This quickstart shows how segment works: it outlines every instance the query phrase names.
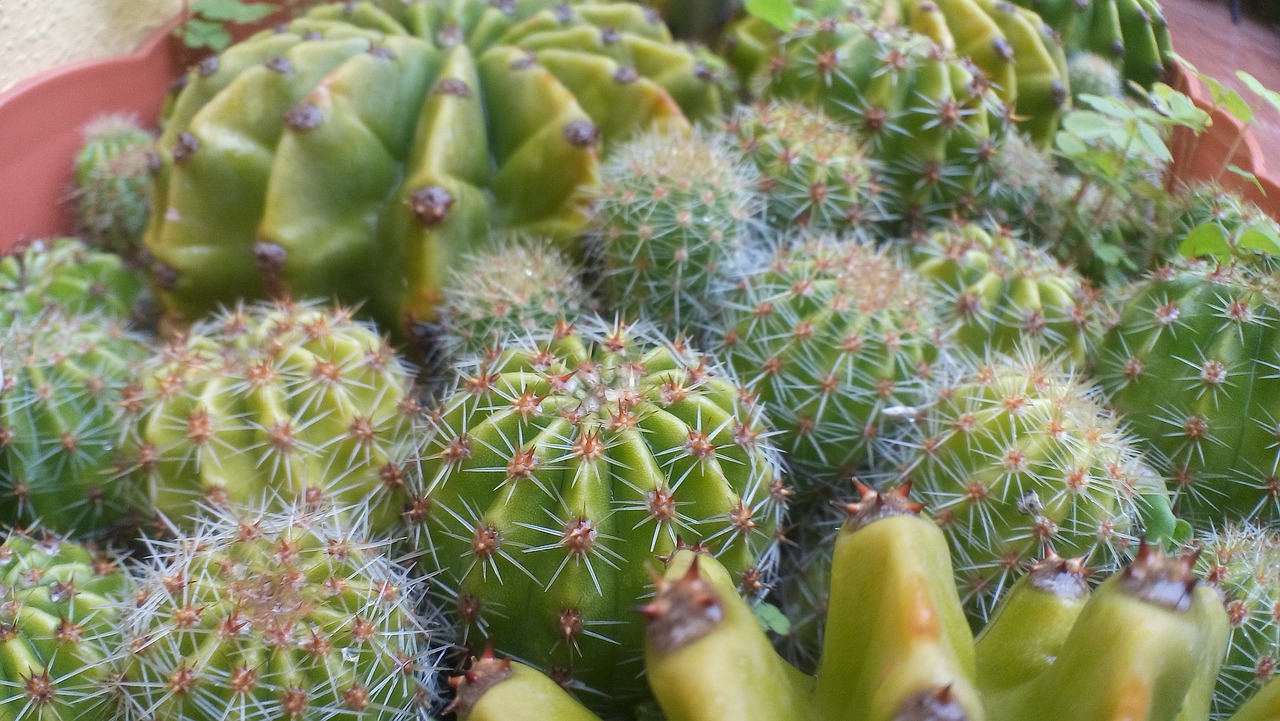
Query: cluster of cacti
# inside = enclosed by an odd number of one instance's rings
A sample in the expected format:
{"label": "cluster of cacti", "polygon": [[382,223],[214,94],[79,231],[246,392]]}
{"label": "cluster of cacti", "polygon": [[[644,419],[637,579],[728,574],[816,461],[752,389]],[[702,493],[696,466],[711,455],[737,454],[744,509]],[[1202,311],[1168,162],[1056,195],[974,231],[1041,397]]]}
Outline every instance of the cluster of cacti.
{"label": "cluster of cacti", "polygon": [[149,216],[153,168],[159,157],[155,154],[154,137],[132,117],[107,114],[96,119],[84,127],[85,143],[76,157],[75,168],[75,194],[78,230],[96,247],[133,259],[138,255]]}
{"label": "cluster of cacti", "polygon": [[1069,53],[1092,53],[1109,59],[1125,79],[1147,87],[1160,80],[1173,61],[1173,51],[1167,23],[1156,0],[1009,0],[1015,4],[1035,11],[1045,23],[1055,30]]}
{"label": "cluster of cacti", "polygon": [[742,404],[736,384],[705,356],[637,327],[584,318],[575,327],[564,323],[536,338],[513,338],[503,355],[468,368],[432,415],[434,428],[422,451],[423,494],[409,512],[417,563],[430,577],[434,595],[465,630],[465,641],[474,645],[493,637],[499,648],[547,671],[566,685],[585,690],[595,706],[618,709],[634,701],[643,687],[636,650],[643,628],[628,610],[643,599],[649,579],[645,567],[683,542],[703,544],[725,564],[745,591],[756,594],[767,583],[787,495],[758,410]]}
{"label": "cluster of cacti", "polygon": [[1205,526],[1229,519],[1251,518],[1269,522],[1280,517],[1276,491],[1280,456],[1276,441],[1280,419],[1278,379],[1272,367],[1280,362],[1279,311],[1269,277],[1239,266],[1212,263],[1185,263],[1160,269],[1131,290],[1119,311],[1119,320],[1102,341],[1097,358],[1097,376],[1113,402],[1169,476],[1177,513]]}
{"label": "cluster of cacti", "polygon": [[599,254],[603,271],[602,288],[609,304],[628,320],[650,320],[675,333],[687,334],[713,320],[717,310],[715,299],[727,285],[757,223],[761,198],[756,170],[745,162],[726,138],[699,132],[683,138],[655,132],[644,135],[616,150],[603,169],[600,183],[592,193]]}
{"label": "cluster of cacti", "polygon": [[726,130],[736,138],[738,146],[760,172],[759,189],[765,204],[765,220],[771,229],[782,231],[798,227],[826,231],[846,231],[881,219],[879,166],[867,157],[852,131],[825,117],[821,111],[790,103],[763,103],[740,108],[726,125]]}
{"label": "cluster of cacti", "polygon": [[778,55],[769,63],[769,76],[763,92],[766,97],[804,102],[849,125],[866,145],[869,155],[883,166],[885,210],[890,219],[909,225],[965,211],[987,193],[990,180],[990,164],[997,140],[1004,134],[1009,109],[969,61],[961,59],[929,39],[901,29],[879,28],[860,21],[828,20],[799,28],[781,41]]}
{"label": "cluster of cacti", "polygon": [[421,407],[408,369],[384,338],[367,325],[352,319],[351,311],[308,304],[276,303],[231,308],[158,348],[138,369],[139,380],[127,402],[130,417],[123,468],[138,489],[140,506],[174,527],[189,527],[201,505],[279,509],[297,504],[310,508],[357,507],[377,534],[394,530],[412,496],[411,462]]}
{"label": "cluster of cacti", "polygon": [[0,328],[20,318],[33,318],[52,306],[71,314],[94,312],[128,321],[137,313],[146,284],[125,266],[120,257],[92,249],[73,237],[44,241],[35,241],[0,257]]}
{"label": "cluster of cacti", "polygon": [[191,73],[165,121],[151,221],[145,239],[158,296],[171,316],[190,322],[235,299],[280,295],[333,297],[362,307],[392,331],[410,334],[419,322],[434,322],[447,264],[498,226],[570,240],[586,226],[584,185],[597,179],[601,151],[655,124],[678,127],[720,110],[719,71],[707,59],[672,43],[662,21],[634,4],[614,3],[487,2],[407,3],[384,1],[322,5],[274,32],[267,31],[201,63]]}
{"label": "cluster of cacti", "polygon": [[1098,397],[1097,391],[1053,360],[1026,351],[1015,357],[994,356],[979,362],[961,362],[958,368],[942,368],[913,428],[894,439],[903,454],[900,477],[911,482],[944,531],[951,546],[957,581],[969,610],[984,617],[1031,561],[1052,551],[1068,557],[1082,556],[1095,568],[1112,571],[1124,562],[1141,533],[1152,539],[1168,538],[1174,528],[1167,496],[1161,480]]}

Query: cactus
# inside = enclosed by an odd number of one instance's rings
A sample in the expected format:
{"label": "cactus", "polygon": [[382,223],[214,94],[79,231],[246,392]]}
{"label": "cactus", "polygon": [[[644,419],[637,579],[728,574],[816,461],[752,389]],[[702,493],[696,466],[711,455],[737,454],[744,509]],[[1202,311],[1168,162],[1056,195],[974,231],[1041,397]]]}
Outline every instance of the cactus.
{"label": "cactus", "polygon": [[52,531],[98,536],[123,530],[134,521],[131,510],[136,501],[131,484],[117,473],[119,441],[127,425],[126,416],[134,367],[150,353],[143,341],[125,331],[116,320],[100,316],[74,316],[53,311],[0,329],[0,523],[28,525],[38,522]]}
{"label": "cactus", "polygon": [[758,594],[767,582],[786,496],[759,411],[742,405],[736,385],[704,356],[641,328],[586,318],[574,326],[560,323],[552,333],[512,340],[502,356],[465,369],[432,416],[434,428],[421,452],[424,493],[408,514],[419,566],[432,578],[434,594],[465,630],[471,645],[493,637],[499,649],[549,673],[599,708],[628,708],[642,692],[636,649],[644,629],[625,611],[642,599],[648,579],[644,567],[675,548],[678,538],[712,549],[748,593]]}
{"label": "cactus", "polygon": [[118,718],[124,690],[112,665],[121,643],[118,625],[119,607],[129,596],[129,580],[110,556],[49,535],[39,538],[11,531],[0,545],[0,619],[5,637],[6,662],[0,680],[6,690],[0,708],[7,717],[19,721],[64,721],[68,719],[111,721]]}
{"label": "cactus", "polygon": [[1024,569],[1024,563],[1052,550],[1065,556],[1088,556],[1090,564],[1104,570],[1119,568],[1140,531],[1154,538],[1167,537],[1174,530],[1162,482],[1124,432],[1114,415],[1100,404],[1096,391],[1051,359],[1025,351],[1016,356],[994,356],[983,362],[964,362],[940,375],[917,425],[895,440],[905,453],[900,477],[911,480],[945,532],[954,554],[958,584],[971,614],[983,618]]}
{"label": "cactus", "polygon": [[21,317],[35,317],[52,305],[70,314],[99,312],[123,320],[134,318],[140,305],[145,285],[143,279],[126,268],[118,256],[88,248],[81,241],[71,238],[35,241],[0,257],[0,329]]}
{"label": "cactus", "polygon": [[1051,353],[1064,355],[1082,365],[1104,330],[1103,321],[1107,312],[1090,286],[1077,275],[1044,252],[1019,241],[1003,229],[993,234],[977,224],[942,226],[910,249],[911,264],[929,288],[927,292],[937,300],[943,326],[954,326],[953,338],[960,346],[980,355],[987,352],[1011,353],[1029,344]]}
{"label": "cactus", "polygon": [[960,60],[927,38],[901,30],[878,29],[855,21],[826,20],[802,27],[783,40],[764,90],[765,97],[800,101],[823,110],[834,119],[848,123],[865,143],[871,158],[883,163],[885,210],[893,219],[909,225],[966,211],[987,192],[995,140],[1004,133],[1007,109],[968,61]]}
{"label": "cactus", "polygon": [[609,308],[630,321],[650,320],[672,333],[688,333],[714,319],[718,308],[717,299],[729,283],[735,263],[749,240],[760,207],[755,170],[741,159],[724,136],[700,132],[686,138],[673,138],[660,133],[649,133],[617,149],[602,171],[602,183],[593,193],[594,216],[604,268],[603,291]]}
{"label": "cactus", "polygon": [[864,241],[840,241],[816,235],[778,253],[767,271],[744,277],[738,289],[728,297],[724,333],[716,340],[717,349],[747,386],[762,402],[780,431],[778,444],[787,452],[792,466],[810,481],[841,481],[872,464],[887,409],[917,404],[934,360],[941,333],[921,292],[921,283],[904,265]]}
{"label": "cactus", "polygon": [[1125,90],[1119,73],[1109,60],[1093,53],[1085,52],[1075,55],[1068,63],[1068,69],[1071,89],[1076,98],[1086,95],[1114,98],[1123,98]]}
{"label": "cactus", "polygon": [[492,225],[572,241],[587,225],[582,187],[597,180],[600,152],[648,127],[675,125],[715,114],[721,106],[718,71],[707,58],[674,44],[657,16],[629,3],[554,4],[546,0],[518,0],[496,4],[480,0],[421,3],[379,0],[321,5],[275,32],[266,31],[197,66],[174,103],[159,144],[162,163],[156,179],[156,198],[145,240],[160,301],[175,320],[189,322],[239,298],[279,296],[334,298],[362,309],[400,337],[411,337],[419,323],[436,323],[441,285],[458,255],[483,240]]}
{"label": "cactus", "polygon": [[1280,537],[1273,531],[1249,524],[1230,524],[1215,532],[1202,533],[1197,540],[1203,551],[1197,562],[1197,571],[1218,590],[1231,627],[1230,649],[1215,690],[1212,719],[1220,721],[1232,715],[1261,690],[1273,676],[1280,659],[1280,621],[1274,615],[1280,601]]}
{"label": "cactus", "polygon": [[148,220],[152,187],[151,175],[156,159],[154,137],[133,118],[119,115],[105,115],[94,119],[84,129],[85,143],[76,157],[75,166],[77,223],[80,231],[94,246],[132,260],[137,256]]}
{"label": "cactus", "polygon": [[1125,415],[1135,433],[1170,478],[1176,511],[1202,529],[1229,520],[1256,519],[1268,522],[1280,517],[1276,491],[1280,455],[1276,442],[1280,419],[1280,381],[1271,368],[1280,362],[1279,312],[1269,278],[1237,266],[1210,263],[1183,263],[1156,271],[1129,292],[1121,308],[1119,320],[1103,339],[1096,356],[1097,376],[1116,409]]}
{"label": "cactus", "polygon": [[559,721],[600,721],[550,678],[523,664],[494,657],[491,647],[477,657],[473,657],[466,671],[458,676],[451,677],[450,683],[456,690],[456,697],[448,710],[455,712],[460,721],[507,721],[513,718],[535,718]]}
{"label": "cactus", "polygon": [[231,309],[160,349],[139,370],[142,381],[131,403],[135,411],[128,433],[130,450],[125,466],[136,480],[150,508],[171,525],[189,528],[200,503],[221,507],[357,506],[369,515],[372,531],[382,534],[396,528],[412,495],[410,473],[414,430],[420,410],[409,371],[378,333],[353,319],[349,310],[279,302]]}
{"label": "cactus", "polygon": [[495,243],[490,249],[467,254],[460,261],[444,291],[442,315],[450,355],[461,357],[480,355],[495,348],[512,335],[534,332],[541,328],[552,327],[557,320],[577,318],[591,306],[591,300],[579,277],[580,270],[545,239],[531,238],[512,238]]}
{"label": "cactus", "polygon": [[783,231],[798,227],[822,231],[845,231],[881,219],[879,166],[869,159],[850,130],[825,117],[821,111],[790,103],[761,103],[756,106],[742,106],[726,125],[726,130],[736,138],[737,144],[760,172],[760,190],[764,197],[766,222],[772,229]]}
{"label": "cactus", "polygon": [[214,721],[235,718],[351,719],[416,719],[429,692],[428,680],[436,668],[441,641],[427,620],[419,619],[420,587],[409,579],[407,571],[386,557],[384,544],[367,540],[360,525],[344,523],[330,514],[291,513],[245,516],[218,514],[202,518],[194,533],[171,542],[149,542],[154,558],[138,572],[136,601],[125,609],[122,621],[128,653],[122,668],[133,702],[122,718],[162,721]]}
{"label": "cactus", "polygon": [[1167,23],[1156,0],[1011,0],[1014,4],[1031,9],[1040,15],[1044,22],[1058,33],[1068,54],[1089,52],[1109,59],[1126,80],[1133,81],[1148,89],[1163,76],[1174,57]]}

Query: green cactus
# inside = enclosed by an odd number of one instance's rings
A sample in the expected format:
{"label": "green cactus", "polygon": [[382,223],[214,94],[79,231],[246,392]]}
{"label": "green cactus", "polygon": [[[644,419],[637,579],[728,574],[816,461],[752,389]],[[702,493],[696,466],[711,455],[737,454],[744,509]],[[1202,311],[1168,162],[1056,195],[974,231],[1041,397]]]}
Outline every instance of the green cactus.
{"label": "green cactus", "polygon": [[133,703],[123,718],[162,721],[218,721],[235,718],[346,719],[404,720],[421,718],[420,706],[429,696],[428,680],[436,668],[441,641],[427,620],[418,619],[421,586],[410,580],[406,570],[387,558],[385,544],[367,540],[361,527],[345,523],[328,514],[289,513],[245,516],[219,514],[202,519],[194,533],[170,543],[152,542],[153,559],[138,572],[136,602],[125,608],[122,621],[128,653],[121,666]]}
{"label": "green cactus", "polygon": [[1024,563],[1052,550],[1067,556],[1088,556],[1090,564],[1104,570],[1119,568],[1140,532],[1154,538],[1168,538],[1174,528],[1161,478],[1150,468],[1110,411],[1101,406],[1095,390],[1054,361],[1026,351],[1016,356],[994,356],[982,362],[965,361],[941,374],[921,412],[923,417],[894,441],[903,449],[901,477],[911,481],[946,533],[955,559],[956,581],[971,613],[984,619],[1007,588],[1024,570]]}
{"label": "green cactus", "polygon": [[1199,527],[1207,528],[1227,520],[1256,519],[1269,522],[1280,517],[1277,495],[1280,452],[1275,441],[1280,430],[1280,379],[1272,369],[1280,360],[1280,310],[1269,278],[1241,267],[1211,263],[1183,263],[1156,271],[1129,292],[1121,308],[1119,320],[1102,341],[1096,358],[1097,376],[1116,409],[1123,414],[1154,460],[1165,467],[1177,512]]}
{"label": "green cactus", "polygon": [[508,721],[513,718],[553,719],[557,721],[600,721],[553,680],[530,667],[507,659],[497,659],[489,648],[479,656],[473,657],[466,671],[450,680],[456,691],[456,697],[448,709],[455,713],[460,721]]}
{"label": "green cactus", "polygon": [[134,368],[150,353],[143,341],[125,331],[117,320],[100,316],[74,316],[53,311],[0,329],[0,523],[26,526],[37,522],[56,532],[100,536],[126,530],[134,521],[131,510],[136,502],[131,484],[118,473],[120,439],[125,431]]}
{"label": "green cactus", "polygon": [[435,3],[379,1],[322,5],[274,32],[264,32],[197,66],[173,105],[159,144],[162,161],[146,242],[160,301],[176,320],[189,322],[238,299],[282,295],[335,298],[360,307],[400,337],[411,337],[418,324],[437,322],[441,287],[457,255],[482,242],[492,225],[572,241],[586,226],[584,187],[597,178],[600,153],[641,130],[714,115],[721,106],[718,71],[707,58],[674,44],[660,20],[640,7],[623,3],[457,0]]}
{"label": "green cactus", "polygon": [[130,582],[111,557],[53,536],[35,537],[11,531],[0,545],[0,626],[4,631],[5,662],[0,679],[5,691],[0,710],[13,721],[65,721],[72,718],[87,721],[111,721],[118,719],[125,692],[112,664],[120,648],[119,607],[130,597]]}
{"label": "green cactus", "polygon": [[1168,26],[1157,0],[1011,0],[1017,5],[1031,9],[1040,15],[1044,22],[1058,33],[1068,53],[1090,52],[1109,59],[1126,80],[1133,81],[1148,89],[1161,78],[1174,59]]}
{"label": "green cactus", "polygon": [[1090,52],[1083,52],[1075,55],[1068,63],[1068,68],[1071,89],[1076,98],[1086,95],[1114,98],[1123,98],[1125,91],[1119,72],[1108,59]]}
{"label": "green cactus", "polygon": [[608,309],[631,321],[650,320],[672,334],[689,334],[713,320],[719,308],[718,298],[729,285],[738,258],[749,241],[761,207],[757,173],[735,152],[726,136],[699,132],[678,139],[661,133],[647,133],[615,151],[602,170],[602,183],[593,190],[594,221],[604,268],[602,286]]}
{"label": "green cactus", "polygon": [[75,160],[75,195],[78,229],[94,247],[109,251],[131,260],[137,257],[148,220],[153,181],[151,176],[156,159],[154,136],[129,116],[105,115],[94,119],[84,129],[85,142]]}
{"label": "green cactus", "polygon": [[54,306],[69,314],[98,312],[123,320],[129,320],[137,314],[141,303],[145,284],[142,277],[131,272],[116,255],[91,249],[75,238],[34,241],[0,257],[0,329],[19,318],[37,316],[50,306]]}
{"label": "green cactus", "polygon": [[375,534],[395,529],[412,494],[409,463],[420,410],[409,371],[383,338],[366,325],[352,320],[350,310],[280,302],[231,309],[158,350],[140,369],[141,386],[132,404],[136,410],[129,428],[129,452],[125,465],[139,486],[149,509],[174,526],[189,527],[201,503],[218,507],[358,506],[368,515]]}
{"label": "green cactus", "polygon": [[442,319],[450,355],[457,357],[481,355],[497,348],[510,336],[551,327],[561,319],[571,320],[587,312],[591,305],[591,299],[580,278],[580,270],[545,239],[516,237],[494,242],[492,248],[464,255],[444,289]]}
{"label": "green cactus", "polygon": [[843,241],[814,234],[794,247],[781,249],[766,270],[746,276],[726,301],[725,329],[715,341],[715,348],[761,402],[780,431],[778,443],[787,452],[791,465],[812,487],[815,481],[839,482],[874,463],[877,438],[884,428],[887,409],[917,404],[937,353],[942,331],[932,316],[919,280],[903,264],[864,241]]}
{"label": "green cactus", "polygon": [[645,567],[683,542],[704,544],[726,565],[744,590],[757,595],[766,583],[787,494],[757,410],[741,404],[738,388],[704,356],[640,328],[588,318],[545,335],[510,343],[504,355],[464,370],[432,416],[434,429],[421,452],[424,494],[408,513],[418,564],[432,579],[434,593],[467,633],[471,645],[492,637],[500,650],[550,673],[594,707],[627,709],[643,691],[635,654],[644,629],[626,610],[640,602],[649,581]]}
{"label": "green cactus", "polygon": [[1029,344],[1082,365],[1104,330],[1106,311],[1094,290],[1074,272],[1039,249],[1019,241],[1003,229],[993,233],[976,224],[942,226],[911,247],[909,254],[914,268],[936,300],[944,327],[953,327],[952,338],[958,345],[978,355],[989,352],[1012,353]]}
{"label": "green cactus", "polygon": [[753,106],[742,106],[726,124],[726,130],[737,139],[737,145],[754,164],[760,173],[759,189],[764,197],[766,223],[773,229],[781,231],[799,227],[821,231],[846,231],[881,219],[879,166],[869,159],[850,130],[825,117],[821,111],[790,103],[763,103]]}

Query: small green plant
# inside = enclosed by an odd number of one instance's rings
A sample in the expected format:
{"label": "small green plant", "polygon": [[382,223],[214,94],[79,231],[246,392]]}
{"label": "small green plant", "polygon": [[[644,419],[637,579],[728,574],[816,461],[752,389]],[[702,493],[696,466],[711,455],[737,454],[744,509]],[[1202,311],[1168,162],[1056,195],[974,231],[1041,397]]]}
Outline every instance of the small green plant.
{"label": "small green plant", "polygon": [[[218,52],[230,45],[233,39],[228,26],[234,24],[246,24],[264,19],[279,9],[278,5],[268,2],[253,2],[246,0],[183,0],[183,15],[185,19],[175,32],[186,46],[194,49],[205,48]],[[288,0],[286,6],[299,5],[309,0]]]}

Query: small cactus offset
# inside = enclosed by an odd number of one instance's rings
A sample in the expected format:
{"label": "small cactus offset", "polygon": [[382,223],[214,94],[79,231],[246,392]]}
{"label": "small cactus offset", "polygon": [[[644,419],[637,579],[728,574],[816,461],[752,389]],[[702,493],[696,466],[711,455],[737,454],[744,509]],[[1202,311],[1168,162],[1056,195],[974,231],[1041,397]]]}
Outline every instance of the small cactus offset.
{"label": "small cactus offset", "polygon": [[725,127],[737,140],[737,145],[760,171],[760,191],[764,197],[766,222],[773,229],[783,231],[797,227],[820,231],[846,231],[881,219],[879,165],[867,157],[854,133],[816,110],[794,103],[770,103],[741,107]]}
{"label": "small cactus offset", "polygon": [[137,314],[145,289],[144,279],[129,270],[118,256],[89,248],[74,237],[35,241],[0,257],[0,328],[21,317],[34,317],[52,305],[67,313],[100,313],[124,320],[130,320]]}
{"label": "small cactus offset", "polygon": [[189,528],[201,503],[219,507],[356,506],[367,512],[373,533],[386,533],[396,527],[411,496],[410,465],[414,429],[420,410],[410,371],[381,336],[367,325],[353,320],[349,310],[282,301],[274,304],[236,306],[163,347],[140,368],[141,383],[130,403],[133,410],[126,467],[132,473],[149,509],[171,525]]}
{"label": "small cactus offset", "polygon": [[445,288],[442,312],[446,354],[455,357],[481,355],[496,348],[511,335],[535,332],[564,319],[571,320],[589,311],[592,301],[580,277],[580,269],[545,239],[523,237],[506,239],[487,249],[463,256]]}
{"label": "small cactus offset", "polygon": [[37,537],[11,531],[0,545],[0,626],[3,630],[6,661],[0,674],[0,685],[4,690],[0,712],[13,721],[114,721],[119,718],[125,690],[118,677],[114,662],[122,643],[119,627],[119,609],[130,597],[130,581],[108,554],[98,553],[55,536]]}
{"label": "small cactus offset", "polygon": [[594,217],[604,269],[603,289],[608,309],[631,321],[648,320],[675,334],[688,334],[716,317],[720,294],[727,289],[735,264],[751,239],[761,206],[756,169],[742,159],[726,136],[695,131],[691,136],[675,137],[661,133],[648,133],[617,149],[602,169],[602,182],[594,192]]}
{"label": "small cactus offset", "polygon": [[1093,53],[1085,52],[1074,55],[1068,63],[1068,68],[1071,89],[1076,98],[1086,95],[1114,98],[1124,98],[1125,89],[1120,73],[1108,59]]}
{"label": "small cactus offset", "polygon": [[941,340],[941,329],[933,318],[918,278],[894,257],[861,240],[840,241],[830,236],[805,236],[792,247],[781,249],[767,269],[743,278],[737,290],[727,296],[725,330],[716,340],[717,350],[762,403],[780,432],[778,443],[787,453],[791,464],[812,486],[815,481],[840,482],[871,465],[888,410],[918,403]]}
{"label": "small cactus offset", "polygon": [[971,614],[985,619],[1004,592],[1024,572],[1026,563],[1052,550],[1064,556],[1086,556],[1091,566],[1110,571],[1122,565],[1139,534],[1167,538],[1174,525],[1161,479],[1148,465],[1112,414],[1100,404],[1097,392],[1054,360],[1025,351],[1016,356],[993,356],[983,361],[963,361],[941,373],[918,423],[897,442],[905,453],[900,477],[912,481],[919,495],[942,526],[951,545],[959,587]]}
{"label": "small cactus offset", "polygon": [[562,323],[538,336],[513,338],[502,355],[465,369],[432,415],[434,428],[421,452],[424,493],[409,514],[418,564],[432,579],[433,593],[463,628],[471,646],[492,637],[500,650],[554,675],[592,707],[626,709],[643,693],[635,650],[644,630],[627,609],[642,601],[649,581],[645,567],[684,543],[699,544],[719,557],[745,592],[759,596],[770,574],[787,495],[759,410],[744,404],[735,383],[704,356],[644,328],[586,318],[574,326]]}
{"label": "small cactus offset", "polygon": [[57,532],[99,537],[128,529],[135,521],[132,511],[136,498],[130,481],[119,474],[119,443],[127,428],[127,412],[134,369],[150,352],[141,339],[128,333],[116,319],[100,316],[73,316],[51,310],[39,317],[0,327],[0,523],[26,525],[37,523]]}
{"label": "small cactus offset", "polygon": [[95,119],[84,128],[85,144],[76,157],[75,166],[77,220],[80,232],[95,247],[118,254],[127,259],[135,259],[139,253],[149,214],[153,170],[159,161],[153,135],[142,127],[134,117],[107,115]]}
{"label": "small cactus offset", "polygon": [[1270,277],[1233,265],[1185,262],[1156,271],[1130,291],[1120,309],[1119,320],[1102,341],[1096,359],[1097,377],[1117,410],[1124,414],[1136,435],[1170,477],[1176,511],[1200,529],[1218,526],[1225,520],[1255,519],[1268,523],[1280,517],[1277,490],[1280,486],[1280,452],[1275,441],[1280,430],[1280,379],[1273,370],[1280,362],[1280,309]]}
{"label": "small cactus offset", "polygon": [[132,702],[123,717],[127,721],[223,721],[227,719],[288,718],[303,721],[341,719],[401,721],[424,718],[442,643],[428,621],[421,619],[421,589],[401,566],[387,559],[385,544],[368,540],[361,525],[327,514],[296,512],[243,516],[220,513],[202,518],[194,533],[169,542],[150,542],[154,558],[137,573],[135,602],[126,607],[122,623],[126,638],[123,671]]}
{"label": "small cactus offset", "polygon": [[988,352],[1012,353],[1029,344],[1050,353],[1065,355],[1076,364],[1083,364],[1103,331],[1104,309],[1095,292],[1079,275],[1041,250],[1017,240],[1004,230],[991,232],[976,224],[943,226],[910,248],[911,264],[927,286],[927,292],[935,298],[944,327],[950,327],[956,344],[978,355]]}

